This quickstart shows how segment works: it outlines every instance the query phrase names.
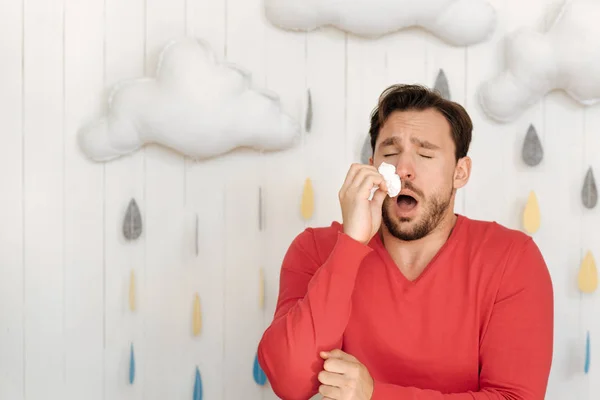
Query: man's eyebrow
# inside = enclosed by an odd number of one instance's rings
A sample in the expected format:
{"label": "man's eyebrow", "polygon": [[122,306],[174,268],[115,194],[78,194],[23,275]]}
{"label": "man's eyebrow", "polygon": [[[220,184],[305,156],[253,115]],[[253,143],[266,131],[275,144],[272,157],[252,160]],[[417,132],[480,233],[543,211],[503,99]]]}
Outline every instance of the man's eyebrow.
{"label": "man's eyebrow", "polygon": [[439,146],[425,140],[421,140],[413,137],[410,141],[417,145],[426,149],[436,150],[439,149]]}
{"label": "man's eyebrow", "polygon": [[381,142],[380,146],[386,146],[395,145],[399,145],[399,140],[395,137],[390,137]]}
{"label": "man's eyebrow", "polygon": [[[434,150],[438,150],[440,147],[428,141],[419,139],[415,137],[411,138],[411,142],[418,146],[422,147],[422,148]],[[399,147],[400,147],[400,140],[396,137],[389,137],[381,142],[380,146],[388,146],[395,145]]]}

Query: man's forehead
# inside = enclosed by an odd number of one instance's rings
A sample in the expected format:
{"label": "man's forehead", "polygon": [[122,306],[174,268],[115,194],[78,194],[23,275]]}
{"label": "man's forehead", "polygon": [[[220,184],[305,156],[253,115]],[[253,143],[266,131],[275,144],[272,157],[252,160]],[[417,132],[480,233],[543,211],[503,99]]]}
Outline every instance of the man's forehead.
{"label": "man's forehead", "polygon": [[444,116],[434,110],[412,111],[396,111],[390,115],[380,130],[378,143],[385,141],[389,144],[389,138],[407,139],[412,140],[417,139],[423,141],[429,141],[441,145],[448,141],[451,141],[450,126]]}

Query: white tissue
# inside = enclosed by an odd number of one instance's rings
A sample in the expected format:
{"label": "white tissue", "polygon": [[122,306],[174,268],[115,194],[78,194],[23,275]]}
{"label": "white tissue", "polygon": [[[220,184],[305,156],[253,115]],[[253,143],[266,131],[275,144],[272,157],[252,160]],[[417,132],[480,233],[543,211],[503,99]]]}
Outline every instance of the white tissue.
{"label": "white tissue", "polygon": [[[379,173],[383,175],[388,189],[388,194],[391,198],[397,196],[401,189],[401,183],[399,175],[396,174],[396,169],[393,165],[382,162],[378,169]],[[374,194],[377,190],[379,186],[374,186],[371,191],[370,200],[372,199]]]}

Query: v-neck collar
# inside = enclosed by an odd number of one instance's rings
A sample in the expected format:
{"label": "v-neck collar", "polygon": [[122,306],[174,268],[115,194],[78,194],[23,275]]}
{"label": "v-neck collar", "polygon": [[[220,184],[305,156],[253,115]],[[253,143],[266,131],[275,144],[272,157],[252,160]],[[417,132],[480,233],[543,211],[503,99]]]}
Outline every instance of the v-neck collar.
{"label": "v-neck collar", "polygon": [[439,257],[453,246],[457,239],[456,238],[463,224],[465,217],[460,214],[455,214],[457,217],[455,224],[448,238],[440,248],[421,273],[415,280],[411,281],[405,276],[390,255],[384,245],[379,232],[372,238],[370,245],[379,255],[384,262],[386,267],[393,270],[392,274],[397,277],[400,284],[406,288],[417,285],[425,276],[429,274]]}

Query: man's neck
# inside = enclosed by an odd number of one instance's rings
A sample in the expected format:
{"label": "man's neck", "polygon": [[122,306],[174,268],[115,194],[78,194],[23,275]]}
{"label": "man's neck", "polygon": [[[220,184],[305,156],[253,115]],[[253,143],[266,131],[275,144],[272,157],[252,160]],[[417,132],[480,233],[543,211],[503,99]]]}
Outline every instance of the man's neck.
{"label": "man's neck", "polygon": [[386,249],[400,270],[407,279],[411,281],[417,279],[429,263],[448,239],[456,223],[457,217],[452,211],[446,215],[440,222],[437,227],[426,236],[420,239],[412,241],[403,241],[391,235],[385,226],[381,229],[382,240]]}

